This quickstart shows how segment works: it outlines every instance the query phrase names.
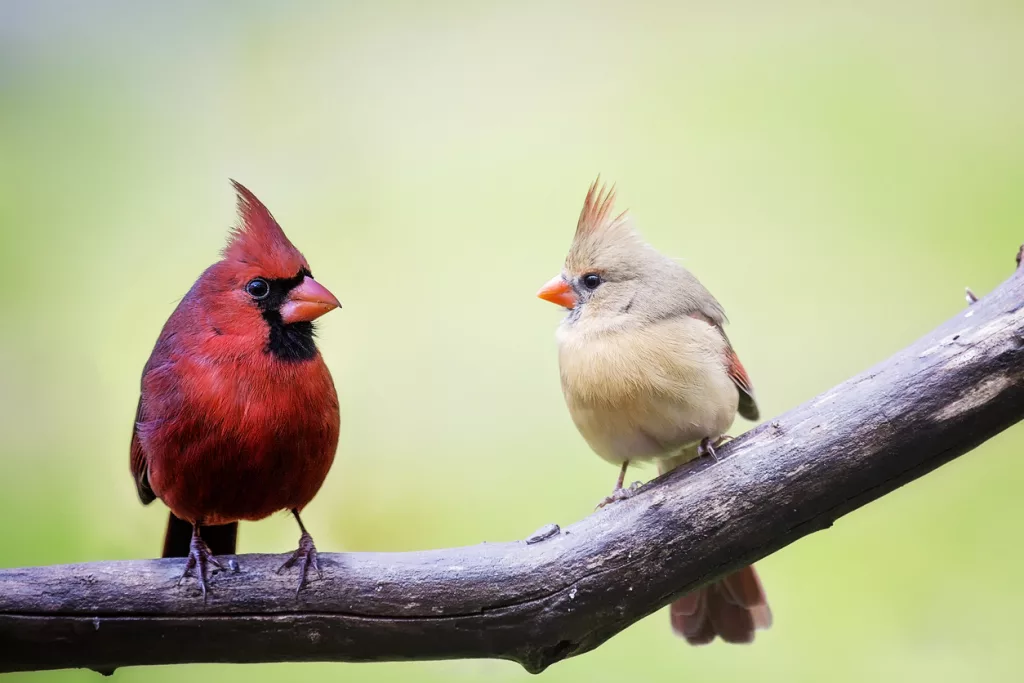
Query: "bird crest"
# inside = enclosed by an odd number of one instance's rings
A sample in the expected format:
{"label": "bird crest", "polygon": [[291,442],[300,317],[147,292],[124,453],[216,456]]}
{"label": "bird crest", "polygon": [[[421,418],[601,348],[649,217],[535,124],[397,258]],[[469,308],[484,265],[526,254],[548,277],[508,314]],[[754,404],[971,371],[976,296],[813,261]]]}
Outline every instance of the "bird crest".
{"label": "bird crest", "polygon": [[628,212],[624,211],[612,218],[612,213],[616,196],[615,185],[610,186],[601,183],[599,175],[589,188],[585,201],[578,220],[576,235],[576,239],[603,231],[604,229],[613,228],[625,222]]}
{"label": "bird crest", "polygon": [[603,263],[620,261],[623,254],[633,253],[637,247],[643,244],[629,217],[628,211],[623,211],[617,215],[613,213],[616,194],[614,186],[603,185],[598,177],[590,187],[578,220],[576,232],[566,262],[567,269],[572,272],[597,268]]}
{"label": "bird crest", "polygon": [[258,267],[263,270],[266,277],[292,278],[301,270],[308,267],[302,254],[289,240],[276,220],[264,204],[247,188],[235,180],[230,180],[237,195],[238,225],[232,229],[228,242],[222,253],[226,260]]}

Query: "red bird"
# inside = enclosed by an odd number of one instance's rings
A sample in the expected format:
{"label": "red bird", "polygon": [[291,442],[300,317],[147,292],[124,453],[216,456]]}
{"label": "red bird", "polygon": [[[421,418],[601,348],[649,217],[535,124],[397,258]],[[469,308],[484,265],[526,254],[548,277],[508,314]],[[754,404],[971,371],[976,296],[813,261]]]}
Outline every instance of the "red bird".
{"label": "red bird", "polygon": [[246,188],[234,181],[241,223],[233,232],[220,260],[202,274],[169,317],[144,368],[131,448],[131,470],[143,505],[159,497],[171,510],[162,556],[188,558],[182,580],[193,570],[205,599],[207,564],[222,567],[213,555],[234,554],[238,520],[259,520],[281,510],[291,510],[302,531],[298,548],[279,572],[299,562],[299,591],[304,586],[309,567],[320,574],[315,546],[299,514],[318,492],[333,462],[339,435],[339,405],[332,378],[314,342],[313,320],[340,306],[338,300],[313,278],[306,260],[291,243],[266,207]]}

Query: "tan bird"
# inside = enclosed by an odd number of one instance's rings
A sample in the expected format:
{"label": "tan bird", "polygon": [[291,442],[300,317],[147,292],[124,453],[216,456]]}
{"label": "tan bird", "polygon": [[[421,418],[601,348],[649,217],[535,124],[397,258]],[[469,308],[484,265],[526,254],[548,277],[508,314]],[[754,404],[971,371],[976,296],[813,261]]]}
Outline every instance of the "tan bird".
{"label": "tan bird", "polygon": [[[589,446],[604,459],[622,467],[614,491],[601,505],[631,496],[637,487],[622,488],[630,462],[656,461],[660,475],[704,453],[712,454],[738,414],[753,421],[759,417],[752,386],[722,327],[726,320],[723,308],[693,274],[643,241],[626,212],[613,215],[614,189],[602,188],[597,180],[589,189],[563,271],[540,290],[538,297],[570,309],[557,331],[562,388],[572,419]],[[672,603],[670,613],[673,630],[692,644],[708,644],[718,635],[726,642],[751,643],[755,630],[770,627],[772,617],[759,579],[751,565]]]}

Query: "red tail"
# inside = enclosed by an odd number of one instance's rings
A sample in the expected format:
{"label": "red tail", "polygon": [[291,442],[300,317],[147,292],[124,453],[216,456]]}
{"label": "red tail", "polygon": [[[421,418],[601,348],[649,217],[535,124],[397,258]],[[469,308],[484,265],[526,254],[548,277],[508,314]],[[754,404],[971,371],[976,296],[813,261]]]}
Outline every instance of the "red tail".
{"label": "red tail", "polygon": [[766,629],[771,625],[772,617],[763,588],[753,566],[748,566],[710,585],[682,597],[671,604],[670,614],[673,631],[693,645],[702,645],[710,643],[718,636],[728,643],[749,643],[753,641],[756,629]]}

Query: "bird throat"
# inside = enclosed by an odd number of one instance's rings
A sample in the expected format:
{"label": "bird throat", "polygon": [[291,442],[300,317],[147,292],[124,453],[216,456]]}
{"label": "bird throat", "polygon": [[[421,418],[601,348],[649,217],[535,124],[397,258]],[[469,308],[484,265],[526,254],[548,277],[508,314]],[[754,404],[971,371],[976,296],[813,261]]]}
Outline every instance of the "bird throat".
{"label": "bird throat", "polygon": [[315,344],[313,323],[308,321],[289,323],[284,323],[278,310],[264,310],[262,316],[269,326],[269,333],[267,345],[265,351],[278,360],[286,362],[302,362],[314,359],[317,354],[317,349]]}

